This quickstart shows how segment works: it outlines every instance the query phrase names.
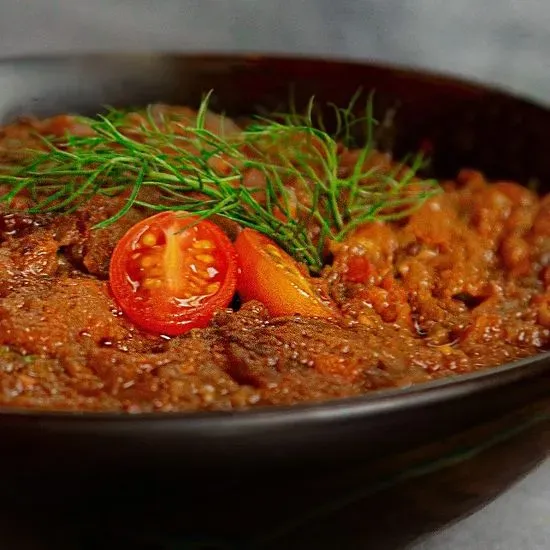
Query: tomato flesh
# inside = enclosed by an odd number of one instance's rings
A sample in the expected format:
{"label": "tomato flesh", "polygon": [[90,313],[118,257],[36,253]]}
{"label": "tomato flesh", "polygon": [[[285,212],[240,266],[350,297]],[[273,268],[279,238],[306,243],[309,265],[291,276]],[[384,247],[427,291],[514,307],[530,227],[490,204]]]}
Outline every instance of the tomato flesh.
{"label": "tomato flesh", "polygon": [[216,309],[227,307],[233,297],[236,287],[237,267],[236,254],[232,243],[219,227],[208,221],[199,221],[198,217],[172,212],[163,212],[142,221],[132,227],[117,244],[110,264],[110,284],[112,293],[120,308],[135,324],[148,331],[169,335],[181,334],[193,328],[205,326],[212,317]]}
{"label": "tomato flesh", "polygon": [[296,314],[308,317],[337,317],[336,308],[327,300],[323,300],[315,288],[309,277],[301,272],[297,262],[267,237],[251,229],[246,228],[240,233],[235,243],[239,262],[238,293],[246,301],[255,299],[262,302],[273,316],[282,316]]}

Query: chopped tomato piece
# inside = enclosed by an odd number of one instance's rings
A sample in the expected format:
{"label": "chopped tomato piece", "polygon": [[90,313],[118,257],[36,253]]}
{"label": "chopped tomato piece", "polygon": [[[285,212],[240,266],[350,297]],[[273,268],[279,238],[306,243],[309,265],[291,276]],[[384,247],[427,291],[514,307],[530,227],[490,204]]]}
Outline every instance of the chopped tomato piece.
{"label": "chopped tomato piece", "polygon": [[345,274],[345,279],[351,282],[358,283],[364,283],[368,282],[369,278],[372,277],[375,271],[373,264],[366,256],[351,255],[347,262],[347,271]]}
{"label": "chopped tomato piece", "polygon": [[177,335],[196,327],[201,327],[207,324],[217,309],[228,307],[236,289],[237,265],[235,249],[228,238],[219,227],[212,223],[187,214],[164,212],[141,221],[132,227],[117,244],[112,257],[110,267],[110,285],[113,296],[122,310],[135,324],[148,331],[169,335]]}
{"label": "chopped tomato piece", "polygon": [[312,317],[337,317],[336,310],[329,301],[322,298],[309,277],[300,271],[298,263],[266,236],[247,228],[240,233],[235,243],[239,261],[238,292],[245,301],[254,299],[262,302],[273,316],[282,316],[296,314]]}

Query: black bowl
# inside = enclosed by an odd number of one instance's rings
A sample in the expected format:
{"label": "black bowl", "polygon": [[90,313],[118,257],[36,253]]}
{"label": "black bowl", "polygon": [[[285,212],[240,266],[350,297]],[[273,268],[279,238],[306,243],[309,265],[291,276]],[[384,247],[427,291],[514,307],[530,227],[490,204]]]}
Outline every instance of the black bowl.
{"label": "black bowl", "polygon": [[[43,547],[63,547],[56,534],[83,536],[88,543],[111,548],[102,537],[133,537],[134,548],[164,548],[156,538],[160,532],[188,549],[192,537],[224,538],[229,536],[234,548],[270,548],[282,544],[286,548],[323,547],[361,548],[365,544],[396,545],[468,511],[499,492],[546,454],[539,436],[548,426],[550,395],[550,352],[491,370],[401,390],[318,404],[225,413],[125,415],[113,414],[47,413],[6,409],[0,410],[1,463],[12,474],[5,487],[11,502],[4,517],[41,521]],[[439,177],[454,176],[460,167],[475,167],[496,178],[549,181],[550,161],[546,150],[550,128],[550,113],[541,107],[482,86],[430,74],[363,64],[250,56],[84,56],[0,61],[0,122],[22,114],[49,115],[62,112],[95,113],[105,105],[135,106],[157,101],[196,105],[204,91],[214,88],[216,105],[232,115],[249,114],[256,106],[273,107],[288,100],[291,86],[298,104],[313,94],[318,98],[344,104],[359,87],[376,90],[380,112],[397,106],[393,130],[382,137],[398,153],[416,148],[425,138],[435,143],[432,168]],[[449,487],[467,482],[477,484],[472,496],[458,499]],[[423,493],[431,496],[423,513],[412,513],[410,503]],[[434,490],[444,479],[449,491]],[[390,517],[403,529],[391,529]]]}

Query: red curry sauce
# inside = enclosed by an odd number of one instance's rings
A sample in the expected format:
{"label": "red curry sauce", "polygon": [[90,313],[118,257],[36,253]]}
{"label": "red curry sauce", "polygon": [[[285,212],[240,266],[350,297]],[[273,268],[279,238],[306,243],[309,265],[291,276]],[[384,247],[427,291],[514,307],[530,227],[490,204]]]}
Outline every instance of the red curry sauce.
{"label": "red curry sauce", "polygon": [[[50,409],[153,411],[244,408],[253,406],[287,404],[356,395],[386,388],[401,387],[496,366],[546,350],[550,341],[550,200],[512,182],[488,183],[479,172],[464,169],[454,181],[443,182],[444,193],[431,199],[407,219],[392,223],[370,223],[362,226],[344,242],[332,245],[332,263],[326,266],[318,282],[337,305],[341,317],[338,321],[300,317],[271,317],[262,303],[250,301],[234,309],[218,311],[209,326],[172,338],[148,334],[135,327],[118,308],[108,289],[109,260],[117,242],[130,227],[151,213],[135,208],[109,228],[92,230],[92,226],[116,212],[124,199],[99,198],[70,215],[31,215],[6,209],[0,211],[0,405]],[[25,121],[0,130],[0,146],[12,152],[25,146],[34,131],[51,131],[52,124]],[[343,170],[354,152],[342,152]]]}

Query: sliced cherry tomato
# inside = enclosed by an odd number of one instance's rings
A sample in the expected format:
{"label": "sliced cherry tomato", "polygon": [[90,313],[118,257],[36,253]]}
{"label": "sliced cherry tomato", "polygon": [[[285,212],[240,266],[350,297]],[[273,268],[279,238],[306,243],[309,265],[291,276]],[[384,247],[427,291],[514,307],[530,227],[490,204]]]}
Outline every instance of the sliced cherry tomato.
{"label": "sliced cherry tomato", "polygon": [[208,221],[201,221],[194,215],[164,212],[143,220],[131,228],[117,244],[112,257],[110,267],[110,284],[112,293],[121,309],[135,324],[148,331],[169,335],[177,335],[196,327],[205,326],[212,317],[215,309],[227,307],[235,292],[237,273],[237,262],[235,250],[231,242],[219,227]]}
{"label": "sliced cherry tomato", "polygon": [[296,313],[304,316],[317,317],[337,317],[336,312],[328,301],[324,301],[319,295],[308,276],[302,273],[297,262],[267,237],[251,229],[246,228],[240,233],[235,243],[240,270],[238,278],[238,292],[245,301],[254,299],[262,302],[273,316],[291,315]]}

